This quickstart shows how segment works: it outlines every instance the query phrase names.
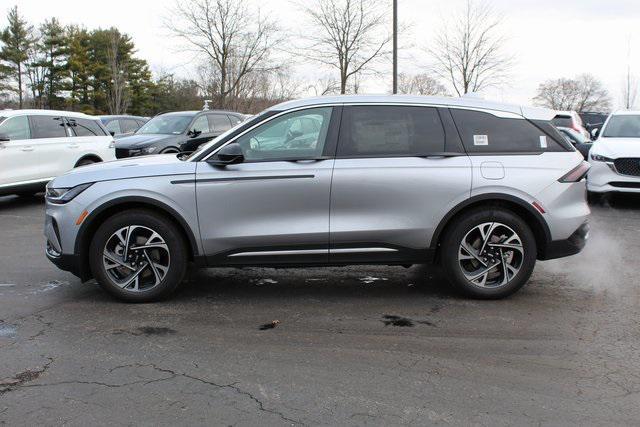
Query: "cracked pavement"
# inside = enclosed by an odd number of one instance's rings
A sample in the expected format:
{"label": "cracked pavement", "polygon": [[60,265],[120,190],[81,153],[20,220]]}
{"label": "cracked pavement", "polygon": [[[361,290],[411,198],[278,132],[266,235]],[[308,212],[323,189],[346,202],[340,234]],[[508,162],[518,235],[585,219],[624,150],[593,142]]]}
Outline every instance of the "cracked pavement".
{"label": "cracked pavement", "polygon": [[408,269],[387,266],[285,270],[259,269],[194,271],[171,300],[154,304],[122,304],[111,299],[93,283],[82,284],[70,274],[58,270],[44,258],[42,233],[43,211],[42,199],[0,198],[0,360],[0,424],[13,425],[358,425],[636,425],[640,417],[640,293],[636,270],[640,241],[640,198],[615,198],[610,205],[593,207],[592,238],[584,252],[576,257],[539,263],[530,284],[512,298],[501,301],[470,301],[451,294],[437,269],[417,266]]}

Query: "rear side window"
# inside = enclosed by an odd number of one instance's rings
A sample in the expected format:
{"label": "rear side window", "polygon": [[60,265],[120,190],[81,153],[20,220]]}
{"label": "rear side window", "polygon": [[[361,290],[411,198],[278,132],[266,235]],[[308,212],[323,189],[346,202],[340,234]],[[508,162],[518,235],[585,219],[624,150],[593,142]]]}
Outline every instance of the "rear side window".
{"label": "rear side window", "polygon": [[444,151],[445,139],[443,126],[436,108],[424,107],[386,106],[351,106],[344,109],[342,118],[339,143],[337,153],[337,157],[360,157],[421,156]]}
{"label": "rear side window", "polygon": [[215,132],[224,132],[231,128],[231,123],[229,119],[226,115],[216,114],[210,114],[208,116],[210,124],[211,129]]}
{"label": "rear side window", "polygon": [[241,120],[239,117],[231,115],[229,115],[227,116],[230,121],[233,127],[234,126],[238,124],[238,123],[242,122],[242,118]]}
{"label": "rear side window", "polygon": [[75,135],[83,137],[88,136],[106,136],[102,128],[97,121],[81,118],[66,118]]}
{"label": "rear side window", "polygon": [[112,132],[116,135],[118,135],[122,133],[119,121],[117,120],[110,120],[105,126],[107,130],[107,131]]}
{"label": "rear side window", "polygon": [[132,119],[123,119],[121,124],[121,128],[124,134],[125,133],[134,132],[140,127],[136,121]]}
{"label": "rear side window", "polygon": [[[551,135],[539,127],[524,119],[508,118],[500,118],[488,113],[469,110],[450,109],[466,150],[470,153],[512,153],[558,151],[564,151],[558,144],[556,137],[562,140],[561,136]],[[548,128],[553,128],[547,121]]]}
{"label": "rear side window", "polygon": [[63,121],[61,117],[48,116],[44,115],[38,115],[34,116],[29,116],[32,130],[32,138],[52,138],[65,137],[67,136]]}

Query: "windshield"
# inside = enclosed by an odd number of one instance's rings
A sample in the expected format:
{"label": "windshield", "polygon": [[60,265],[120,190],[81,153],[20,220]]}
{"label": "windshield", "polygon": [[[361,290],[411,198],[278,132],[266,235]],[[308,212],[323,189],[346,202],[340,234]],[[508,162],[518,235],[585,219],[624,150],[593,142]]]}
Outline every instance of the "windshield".
{"label": "windshield", "polygon": [[176,135],[181,134],[185,131],[190,122],[193,117],[192,115],[162,115],[154,117],[150,120],[139,129],[135,134],[172,134]]}
{"label": "windshield", "polygon": [[640,115],[614,115],[616,116],[611,116],[603,132],[603,137],[626,138],[640,138]]}
{"label": "windshield", "polygon": [[575,129],[567,128],[559,128],[559,130],[565,134],[571,141],[569,142],[578,143],[589,143],[592,142],[581,133],[574,130]]}

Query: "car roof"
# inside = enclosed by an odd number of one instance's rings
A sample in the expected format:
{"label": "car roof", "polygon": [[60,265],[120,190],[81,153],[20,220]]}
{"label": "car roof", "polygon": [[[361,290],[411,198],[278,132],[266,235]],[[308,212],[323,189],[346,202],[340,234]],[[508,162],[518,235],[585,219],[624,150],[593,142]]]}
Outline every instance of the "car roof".
{"label": "car roof", "polygon": [[187,111],[179,111],[167,112],[158,114],[158,116],[177,115],[195,115],[199,113],[219,113],[228,114],[239,115],[242,113],[232,112],[234,111],[218,110],[189,110]]}
{"label": "car roof", "polygon": [[101,119],[118,119],[122,118],[137,119],[142,119],[146,120],[146,118],[141,116],[137,116],[129,115],[123,114],[125,115],[103,115],[95,116]]}
{"label": "car roof", "polygon": [[403,95],[341,95],[337,96],[325,96],[300,99],[284,102],[269,108],[268,110],[281,111],[317,105],[346,104],[375,104],[379,103],[386,104],[403,104],[424,105],[448,107],[456,107],[489,111],[497,115],[508,116],[514,115],[536,120],[551,120],[558,112],[549,109],[500,103],[473,97],[446,97]]}
{"label": "car roof", "polygon": [[67,111],[55,110],[31,109],[20,109],[18,110],[0,110],[0,116],[6,117],[10,117],[20,115],[36,115],[59,116],[79,118],[82,118],[94,120],[98,119],[98,117],[85,114],[84,113]]}
{"label": "car roof", "polygon": [[610,114],[613,115],[640,115],[640,110],[620,110],[612,113]]}

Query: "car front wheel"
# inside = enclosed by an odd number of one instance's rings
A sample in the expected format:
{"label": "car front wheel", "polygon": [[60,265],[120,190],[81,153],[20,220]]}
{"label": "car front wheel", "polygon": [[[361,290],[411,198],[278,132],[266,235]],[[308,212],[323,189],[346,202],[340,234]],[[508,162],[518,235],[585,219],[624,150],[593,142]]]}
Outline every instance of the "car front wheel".
{"label": "car front wheel", "polygon": [[91,243],[89,257],[92,273],[102,288],[119,299],[130,302],[149,302],[164,298],[174,291],[183,279],[187,268],[188,258],[186,243],[181,233],[173,223],[163,216],[146,210],[127,210],[111,217],[98,228]]}
{"label": "car front wheel", "polygon": [[455,219],[443,237],[441,249],[441,260],[443,269],[454,286],[468,296],[485,299],[498,299],[511,295],[522,287],[529,279],[534,269],[536,258],[536,245],[535,238],[531,230],[521,218],[510,211],[498,208],[484,208],[468,212]]}

